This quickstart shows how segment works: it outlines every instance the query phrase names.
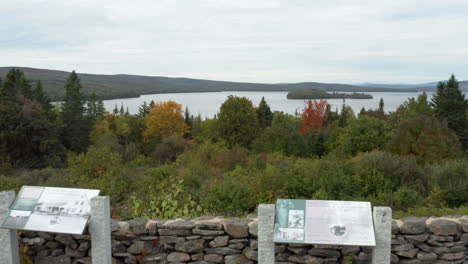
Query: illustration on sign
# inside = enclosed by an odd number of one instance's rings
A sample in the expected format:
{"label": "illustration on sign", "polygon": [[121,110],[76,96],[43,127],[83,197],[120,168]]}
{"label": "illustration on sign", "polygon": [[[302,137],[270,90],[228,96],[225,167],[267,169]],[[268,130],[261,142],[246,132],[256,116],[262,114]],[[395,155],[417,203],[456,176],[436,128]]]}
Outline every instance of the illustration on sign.
{"label": "illustration on sign", "polygon": [[346,245],[375,246],[375,237],[370,202],[333,201],[311,200],[297,200],[279,199],[277,202],[274,242],[291,243],[321,244],[328,245]]}
{"label": "illustration on sign", "polygon": [[85,226],[90,215],[90,199],[100,194],[99,190],[60,188],[46,187],[24,186],[10,208],[8,215],[1,226],[4,228],[29,230],[49,232],[55,232],[75,234],[82,234]]}

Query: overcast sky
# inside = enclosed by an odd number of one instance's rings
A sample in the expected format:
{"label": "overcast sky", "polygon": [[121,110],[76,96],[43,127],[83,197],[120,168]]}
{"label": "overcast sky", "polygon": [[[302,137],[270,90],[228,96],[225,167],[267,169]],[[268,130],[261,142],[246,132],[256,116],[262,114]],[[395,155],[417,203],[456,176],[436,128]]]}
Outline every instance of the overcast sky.
{"label": "overcast sky", "polygon": [[468,79],[468,0],[342,0],[160,0],[134,1],[62,0],[17,0],[2,2],[0,9],[0,66],[24,66],[90,73],[115,74],[119,73],[272,83],[309,81],[351,83],[370,82],[393,83],[417,83],[447,79],[452,72],[461,80]]}

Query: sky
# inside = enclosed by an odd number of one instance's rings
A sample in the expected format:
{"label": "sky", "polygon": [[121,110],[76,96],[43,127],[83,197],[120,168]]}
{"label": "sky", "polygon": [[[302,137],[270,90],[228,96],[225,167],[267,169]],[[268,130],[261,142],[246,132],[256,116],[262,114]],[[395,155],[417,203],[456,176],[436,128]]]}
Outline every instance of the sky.
{"label": "sky", "polygon": [[346,83],[422,83],[448,79],[453,72],[459,80],[468,80],[468,0],[239,0],[65,0],[16,0],[2,2],[0,10],[0,66],[21,66],[100,74],[129,74],[194,78],[235,81],[275,83],[308,81]]}

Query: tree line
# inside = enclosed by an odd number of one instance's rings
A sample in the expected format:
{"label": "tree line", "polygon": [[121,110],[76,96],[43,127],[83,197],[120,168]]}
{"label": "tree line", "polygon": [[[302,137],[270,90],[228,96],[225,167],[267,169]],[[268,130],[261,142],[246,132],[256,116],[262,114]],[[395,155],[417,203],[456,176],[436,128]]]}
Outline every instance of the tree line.
{"label": "tree line", "polygon": [[0,189],[14,188],[24,184],[37,184],[91,188],[98,188],[111,197],[115,207],[132,208],[133,216],[155,216],[167,215],[161,204],[172,205],[167,210],[179,216],[189,211],[195,214],[207,212],[250,212],[258,202],[270,202],[279,197],[330,199],[364,199],[406,210],[417,205],[435,208],[458,207],[467,203],[468,174],[466,158],[467,152],[467,118],[468,104],[453,74],[448,81],[439,83],[437,93],[430,99],[424,92],[416,98],[409,98],[393,112],[387,113],[382,98],[377,109],[363,109],[357,114],[345,102],[340,110],[333,110],[326,100],[306,100],[302,111],[294,115],[272,111],[263,97],[258,106],[245,97],[228,96],[215,118],[207,119],[192,115],[187,108],[173,101],[142,103],[137,114],[131,115],[121,106],[108,113],[104,108],[103,102],[94,95],[85,100],[81,92],[82,87],[77,74],[72,71],[65,85],[65,100],[60,104],[52,104],[44,94],[41,82],[31,83],[21,71],[13,68],[0,83]]}

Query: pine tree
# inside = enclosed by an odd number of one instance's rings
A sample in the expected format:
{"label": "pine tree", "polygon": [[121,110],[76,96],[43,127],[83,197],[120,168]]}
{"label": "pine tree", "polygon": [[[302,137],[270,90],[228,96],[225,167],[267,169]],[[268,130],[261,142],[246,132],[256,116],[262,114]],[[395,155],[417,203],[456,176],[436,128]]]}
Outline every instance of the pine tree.
{"label": "pine tree", "polygon": [[117,104],[115,104],[115,108],[113,109],[113,113],[116,115],[118,115],[119,112]]}
{"label": "pine tree", "polygon": [[93,123],[97,116],[97,100],[95,92],[92,92],[92,93],[88,101],[87,100],[87,105],[86,112],[88,117]]}
{"label": "pine tree", "polygon": [[65,97],[61,114],[61,119],[63,123],[63,141],[65,146],[70,150],[74,152],[81,152],[85,151],[88,145],[88,130],[89,128],[88,123],[85,118],[85,111],[83,98],[80,90],[82,87],[79,79],[74,70],[67,80],[65,86]]}
{"label": "pine tree", "polygon": [[347,121],[345,107],[346,109],[345,99],[343,98],[342,110],[341,111],[339,120],[338,125],[341,127],[346,127],[347,125]]}
{"label": "pine tree", "polygon": [[96,107],[96,113],[98,117],[99,117],[103,116],[106,112],[106,110],[102,99],[99,99],[99,100]]}
{"label": "pine tree", "polygon": [[3,86],[2,93],[6,96],[16,96],[14,95],[20,94],[27,98],[31,98],[32,96],[31,86],[29,82],[26,78],[23,72],[18,69],[14,68],[7,73]]}
{"label": "pine tree", "polygon": [[37,80],[35,89],[32,92],[32,98],[36,101],[42,106],[44,110],[49,111],[54,107],[50,104],[50,101],[46,96],[43,90],[42,82]]}
{"label": "pine tree", "polygon": [[122,102],[120,109],[119,114],[120,112],[121,117],[122,116],[125,114],[123,104]]}
{"label": "pine tree", "polygon": [[273,118],[273,114],[269,106],[266,102],[263,96],[262,99],[257,110],[257,114],[259,122],[259,124],[261,128],[265,128],[271,126],[271,125]]}
{"label": "pine tree", "polygon": [[466,112],[468,108],[468,101],[466,100],[464,95],[459,88],[459,84],[454,75],[452,74],[450,78],[446,83],[440,82],[438,84],[436,93],[432,99],[432,105],[435,111],[436,117],[441,120],[446,120],[449,128],[454,131],[460,140],[464,149],[468,149],[468,139],[467,130],[468,126],[466,116]]}
{"label": "pine tree", "polygon": [[190,116],[189,110],[188,107],[186,107],[184,115],[184,122],[188,127],[190,132],[186,132],[188,133],[184,134],[184,138],[192,138],[192,133],[191,133],[193,126],[193,116]]}
{"label": "pine tree", "polygon": [[379,112],[384,113],[384,101],[382,97],[379,102]]}

